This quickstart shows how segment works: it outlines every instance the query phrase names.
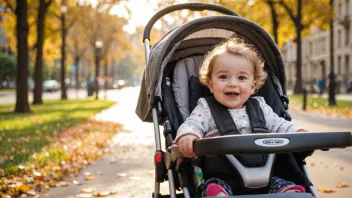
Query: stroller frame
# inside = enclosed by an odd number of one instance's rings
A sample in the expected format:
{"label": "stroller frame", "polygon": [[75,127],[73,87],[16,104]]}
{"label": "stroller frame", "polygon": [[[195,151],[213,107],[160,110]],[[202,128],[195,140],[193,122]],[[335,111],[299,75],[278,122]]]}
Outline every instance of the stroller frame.
{"label": "stroller frame", "polygon": [[[240,154],[263,153],[271,154],[276,153],[289,153],[303,151],[310,151],[320,149],[340,148],[352,146],[351,132],[308,132],[306,133],[286,133],[264,134],[255,134],[201,139],[194,142],[194,147],[195,153],[199,156],[221,154]],[[153,122],[156,148],[154,159],[155,167],[155,186],[153,196],[154,198],[163,197],[168,197],[175,198],[181,195],[176,193],[176,188],[174,170],[178,163],[178,159],[182,159],[183,155],[178,150],[177,145],[172,145],[175,132],[169,119],[162,118],[163,109],[162,108],[161,97],[155,95],[148,90],[148,97],[147,101],[149,104],[148,115],[142,115],[138,109],[145,105],[144,103],[146,99],[140,95],[136,111],[140,118],[144,121]],[[216,5],[197,3],[187,3],[171,6],[163,9],[154,15],[147,24],[144,31],[143,39],[145,50],[145,56],[147,68],[150,61],[151,46],[150,45],[150,32],[156,21],[165,15],[172,12],[185,9],[196,11],[210,10],[232,16],[238,17],[238,15],[229,9]],[[285,77],[277,80],[282,84],[278,89],[281,101],[287,110],[288,100],[286,96],[285,83]],[[275,146],[258,146],[255,142],[261,141],[262,143],[266,141],[276,140],[283,139],[288,140],[288,144]],[[160,195],[160,183],[166,180],[169,180],[169,189],[170,195],[164,196]],[[159,127],[159,123],[163,123],[164,129],[163,135],[164,135],[168,148],[163,151],[161,144],[161,137]],[[285,197],[279,194],[259,195],[232,196],[235,197],[264,197],[270,198],[279,197]],[[182,184],[182,176],[180,173],[179,176],[184,197],[189,198],[191,195],[189,188]],[[304,160],[301,168],[305,175],[309,178],[308,172]],[[310,192],[314,197],[318,197],[316,190],[310,185]],[[291,198],[300,197],[300,194],[290,193]],[[142,82],[141,91],[148,88]],[[284,63],[279,60],[277,64],[282,67]],[[212,147],[208,145],[223,145],[220,147]],[[281,71],[275,73],[284,74],[284,67]],[[155,87],[155,82],[152,82],[152,86]],[[247,145],[252,145],[249,149]],[[314,139],[314,143],[310,142]],[[290,119],[290,116],[285,119]]]}

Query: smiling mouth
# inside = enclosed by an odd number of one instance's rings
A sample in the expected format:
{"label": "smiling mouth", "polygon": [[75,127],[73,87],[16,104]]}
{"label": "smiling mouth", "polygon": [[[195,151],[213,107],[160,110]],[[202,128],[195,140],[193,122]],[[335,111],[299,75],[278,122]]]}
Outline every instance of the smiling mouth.
{"label": "smiling mouth", "polygon": [[225,95],[228,96],[237,96],[240,94],[236,92],[225,92]]}

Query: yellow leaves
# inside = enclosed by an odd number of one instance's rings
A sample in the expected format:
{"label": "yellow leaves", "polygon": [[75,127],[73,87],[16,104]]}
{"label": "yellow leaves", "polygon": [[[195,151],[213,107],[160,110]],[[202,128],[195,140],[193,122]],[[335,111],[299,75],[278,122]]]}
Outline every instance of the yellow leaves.
{"label": "yellow leaves", "polygon": [[24,184],[23,184],[19,187],[19,191],[26,193],[27,192],[31,189],[28,185]]}
{"label": "yellow leaves", "polygon": [[94,196],[99,197],[109,196],[110,194],[110,192],[108,191],[101,191],[103,192],[94,193]]}
{"label": "yellow leaves", "polygon": [[348,186],[347,182],[340,182],[337,186],[337,188],[341,188],[346,187]]}
{"label": "yellow leaves", "polygon": [[96,191],[96,188],[84,188],[86,189],[81,189],[81,192],[86,193],[92,193]]}
{"label": "yellow leaves", "polygon": [[94,197],[92,196],[97,197],[104,197],[116,194],[118,192],[114,191],[104,191],[96,192],[96,189],[94,188],[85,188],[87,189],[82,189],[81,191],[82,193],[76,195],[76,197],[81,198]]}
{"label": "yellow leaves", "polygon": [[[48,189],[58,187],[62,188],[72,185],[81,185],[79,181],[73,180],[72,182],[62,181],[65,177],[77,176],[81,170],[94,160],[99,159],[102,155],[110,139],[121,125],[108,122],[101,122],[90,120],[61,132],[57,134],[56,138],[51,138],[49,147],[44,149],[38,153],[32,153],[32,162],[28,164],[21,164],[17,166],[19,175],[11,175],[5,174],[5,170],[0,169],[0,193],[1,197],[16,197],[25,196],[36,197],[38,192],[43,192]],[[81,192],[77,197],[93,197],[94,191]],[[95,178],[90,172],[85,172],[87,182]],[[0,159],[9,159],[11,156],[5,153]],[[96,195],[100,196],[108,194],[103,190],[102,193]],[[98,171],[96,175],[102,175],[103,171]],[[12,139],[13,142],[20,138]]]}
{"label": "yellow leaves", "polygon": [[331,193],[335,191],[329,188],[320,188],[317,190],[325,193]]}
{"label": "yellow leaves", "polygon": [[87,181],[91,180],[94,180],[94,176],[87,176],[86,175],[85,180],[89,180]]}

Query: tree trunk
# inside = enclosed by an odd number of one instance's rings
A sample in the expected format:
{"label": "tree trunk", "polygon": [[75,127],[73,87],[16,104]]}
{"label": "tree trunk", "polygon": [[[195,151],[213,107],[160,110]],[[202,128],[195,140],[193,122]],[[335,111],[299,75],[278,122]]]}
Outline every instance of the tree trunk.
{"label": "tree trunk", "polygon": [[66,53],[65,49],[66,43],[66,37],[67,33],[65,23],[65,15],[63,12],[61,15],[61,25],[62,35],[62,39],[61,56],[62,54],[61,61],[61,100],[66,100],[67,98],[67,94],[65,80],[65,75],[66,71],[65,67]]}
{"label": "tree trunk", "polygon": [[[81,56],[77,55],[75,57],[75,65],[76,67],[75,72],[76,88],[76,93],[78,93],[79,85],[80,85],[79,78],[79,67],[80,57]],[[78,94],[77,97],[78,99]]]}
{"label": "tree trunk", "polygon": [[19,113],[23,113],[30,112],[28,100],[28,42],[28,23],[27,19],[28,11],[28,5],[26,0],[16,0],[17,6],[15,11],[17,18],[16,30],[17,36],[17,47],[18,53],[17,60],[17,64],[18,70],[17,68],[16,90],[16,101],[15,112]]}
{"label": "tree trunk", "polygon": [[99,84],[98,80],[100,73],[99,75],[100,67],[100,50],[99,48],[95,48],[95,54],[96,52],[95,59],[95,75],[96,73],[95,78],[95,87],[96,97],[94,98],[99,99]]}
{"label": "tree trunk", "polygon": [[268,0],[266,1],[270,8],[271,13],[272,25],[272,32],[274,37],[274,41],[278,44],[278,29],[279,23],[277,14],[275,8],[275,2],[272,1],[272,0]]}
{"label": "tree trunk", "polygon": [[33,104],[37,105],[42,104],[43,104],[42,99],[43,85],[42,87],[43,81],[43,54],[44,34],[44,23],[46,8],[45,2],[44,0],[40,0],[40,3],[38,12],[37,33],[37,49],[35,67],[35,74],[34,79],[35,83],[34,92]]}
{"label": "tree trunk", "polygon": [[299,94],[303,93],[302,73],[302,42],[301,38],[302,26],[301,20],[302,16],[301,14],[302,4],[302,0],[298,0],[297,3],[297,14],[295,22],[296,30],[296,36],[297,34],[296,41],[297,46],[296,53],[297,51],[296,70],[296,81],[294,89],[294,94]]}

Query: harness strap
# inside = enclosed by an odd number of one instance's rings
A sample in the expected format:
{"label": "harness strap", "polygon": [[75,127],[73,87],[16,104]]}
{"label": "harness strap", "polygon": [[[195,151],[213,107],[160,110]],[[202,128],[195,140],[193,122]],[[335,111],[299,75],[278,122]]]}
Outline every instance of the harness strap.
{"label": "harness strap", "polygon": [[[226,107],[216,101],[214,97],[204,97],[207,102],[219,132],[222,136],[225,135],[237,135],[241,134],[237,128],[235,123],[231,115]],[[249,98],[246,103],[246,108],[250,123],[251,127],[253,133],[268,133],[265,122],[264,115],[261,109],[258,101],[254,98]],[[239,155],[235,155],[238,160],[243,164],[248,167],[255,167],[262,166],[265,164],[267,156],[266,154],[241,154]]]}
{"label": "harness strap", "polygon": [[[222,135],[230,135],[241,134],[237,128],[235,123],[227,108],[223,105],[216,101],[214,97],[205,97],[211,112],[220,134]],[[254,133],[269,133],[269,131],[267,130],[263,112],[260,107],[259,102],[254,98],[249,98],[246,103],[246,108],[253,134]]]}
{"label": "harness strap", "polygon": [[222,136],[227,135],[241,134],[238,130],[233,120],[233,119],[225,106],[216,101],[214,97],[204,97],[207,102],[219,132]]}
{"label": "harness strap", "polygon": [[264,115],[263,111],[262,111],[258,101],[257,100],[253,98],[249,98],[246,103],[246,107],[247,113],[249,117],[250,121],[250,123],[253,133],[269,133],[268,129],[266,127],[265,118],[264,120]]}

